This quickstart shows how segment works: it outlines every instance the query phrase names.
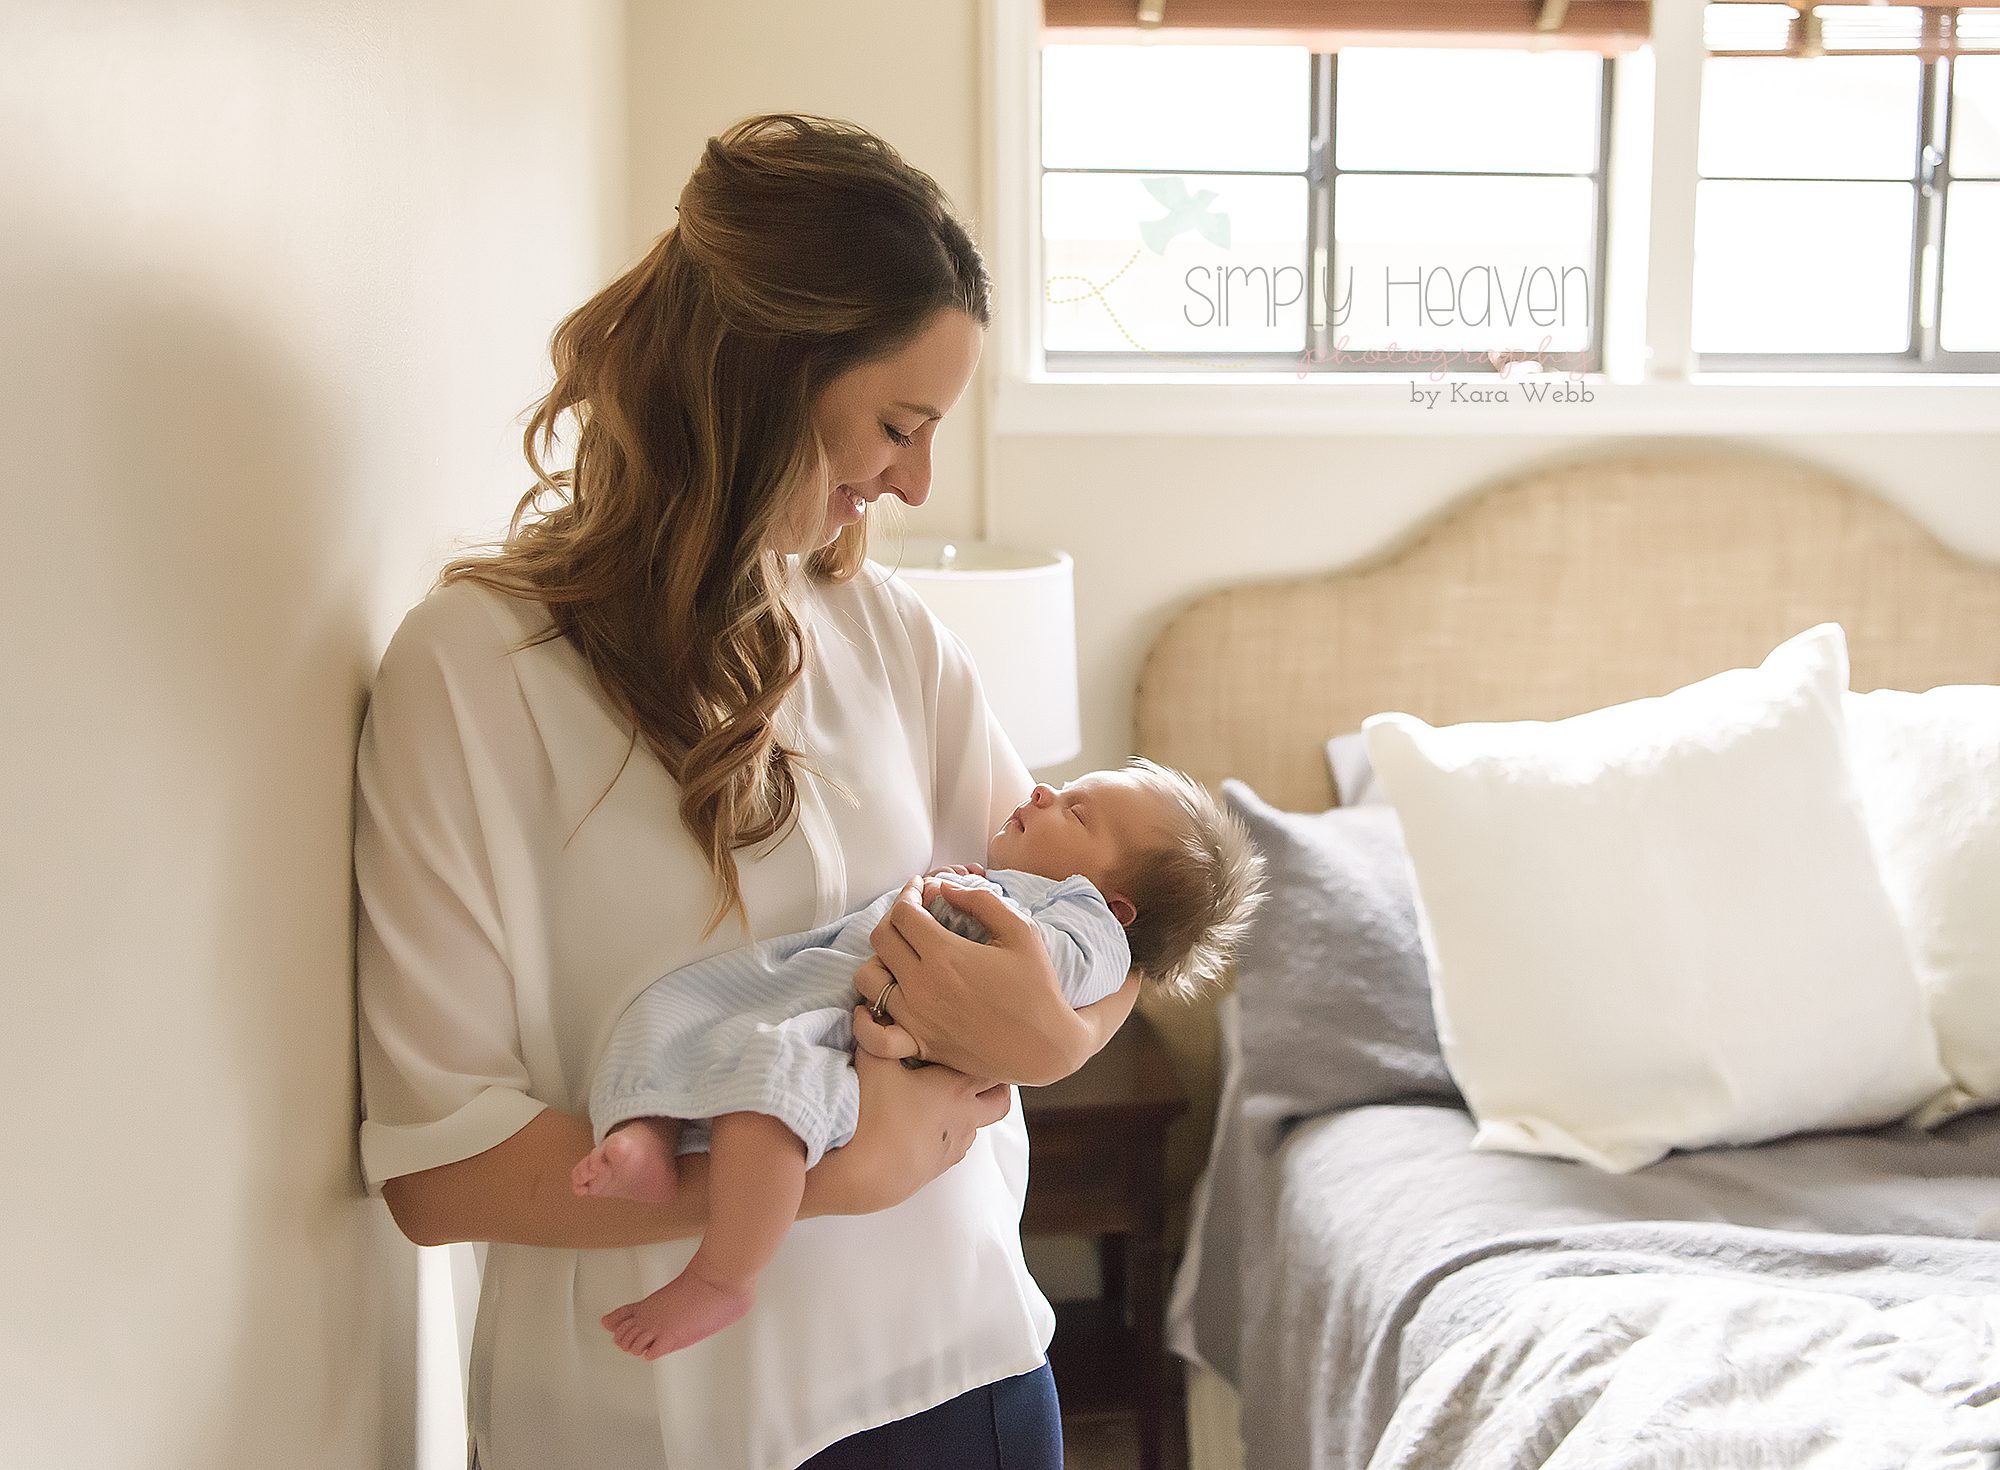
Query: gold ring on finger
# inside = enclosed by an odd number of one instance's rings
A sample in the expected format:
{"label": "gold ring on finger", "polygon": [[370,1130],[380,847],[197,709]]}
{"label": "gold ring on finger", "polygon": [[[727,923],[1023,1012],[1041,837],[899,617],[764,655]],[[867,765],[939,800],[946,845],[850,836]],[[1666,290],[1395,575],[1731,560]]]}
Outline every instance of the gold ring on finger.
{"label": "gold ring on finger", "polygon": [[900,983],[893,976],[883,988],[880,994],[871,1007],[871,1012],[878,1023],[885,1025],[893,1024],[893,1020],[886,1008],[889,995]]}

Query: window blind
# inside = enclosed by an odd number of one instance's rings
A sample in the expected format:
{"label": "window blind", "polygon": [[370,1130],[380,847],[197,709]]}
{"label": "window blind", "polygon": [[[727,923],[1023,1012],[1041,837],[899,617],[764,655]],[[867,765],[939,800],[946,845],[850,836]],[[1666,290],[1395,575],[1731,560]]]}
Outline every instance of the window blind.
{"label": "window blind", "polygon": [[1717,56],[1912,56],[1930,60],[1960,55],[2000,53],[2000,7],[1881,3],[1877,0],[1827,0],[1797,5],[1748,0],[1715,0],[1706,7],[1704,25],[1708,52]]}
{"label": "window blind", "polygon": [[1650,34],[1650,0],[1044,0],[1044,40],[1051,42],[1162,42],[1303,45],[1319,52],[1345,46],[1482,47],[1585,50],[1615,56],[1644,46]]}

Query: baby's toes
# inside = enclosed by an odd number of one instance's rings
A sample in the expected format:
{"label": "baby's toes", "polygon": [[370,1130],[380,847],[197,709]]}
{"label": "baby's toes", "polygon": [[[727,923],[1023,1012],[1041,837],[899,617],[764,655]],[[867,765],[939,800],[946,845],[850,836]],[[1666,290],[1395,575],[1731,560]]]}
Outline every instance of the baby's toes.
{"label": "baby's toes", "polygon": [[629,1303],[616,1308],[601,1318],[601,1325],[615,1334],[634,1317],[634,1304]]}
{"label": "baby's toes", "polygon": [[647,1349],[653,1345],[656,1335],[642,1323],[634,1321],[625,1325],[618,1335],[618,1343],[623,1350],[636,1356],[644,1356]]}

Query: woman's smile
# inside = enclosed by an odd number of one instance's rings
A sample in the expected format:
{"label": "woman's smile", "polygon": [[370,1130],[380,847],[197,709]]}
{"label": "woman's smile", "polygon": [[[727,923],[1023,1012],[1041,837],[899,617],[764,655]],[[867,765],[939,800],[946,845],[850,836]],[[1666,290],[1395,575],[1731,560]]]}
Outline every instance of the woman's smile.
{"label": "woman's smile", "polygon": [[867,501],[850,486],[837,486],[833,496],[833,511],[837,517],[847,520],[858,520],[864,512]]}

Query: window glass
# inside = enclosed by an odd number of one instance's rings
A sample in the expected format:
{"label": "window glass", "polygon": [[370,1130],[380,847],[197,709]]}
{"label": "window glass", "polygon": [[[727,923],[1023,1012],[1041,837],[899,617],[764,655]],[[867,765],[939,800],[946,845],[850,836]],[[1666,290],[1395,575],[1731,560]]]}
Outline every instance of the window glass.
{"label": "window glass", "polygon": [[2000,183],[1960,181],[1951,186],[1944,236],[1940,345],[1947,351],[2000,351],[2000,272],[1993,267],[2000,261]]}
{"label": "window glass", "polygon": [[1693,344],[1699,352],[1822,353],[1902,352],[1908,348],[1914,190],[1911,185],[1870,182],[1749,182],[1704,179],[1697,188]]}
{"label": "window glass", "polygon": [[1920,123],[1921,62],[1911,57],[1857,57],[1812,59],[1718,57],[1707,62],[1703,75],[1699,160],[1700,172],[1706,176],[1907,179],[1915,176]]}
{"label": "window glass", "polygon": [[1955,175],[2000,176],[2000,56],[1961,57],[1952,63],[1953,108],[1951,125],[1950,170]]}
{"label": "window glass", "polygon": [[1309,141],[1310,53],[1297,47],[1056,45],[1042,52],[1043,167],[1092,168],[1304,172]]}
{"label": "window glass", "polygon": [[1590,172],[1596,165],[1601,58],[1584,52],[1355,48],[1339,52],[1335,98],[1334,140],[1337,166],[1341,169],[1572,173]]}
{"label": "window glass", "polygon": [[1051,173],[1043,177],[1045,345],[1051,351],[1115,351],[1156,355],[1162,366],[1176,366],[1163,355],[1214,352],[1298,352],[1306,345],[1306,183],[1302,177],[1244,175]]}
{"label": "window glass", "polygon": [[1590,179],[1342,175],[1336,193],[1334,270],[1330,288],[1337,308],[1346,303],[1333,335],[1349,351],[1381,349],[1547,350],[1574,354],[1587,351],[1596,327],[1590,289],[1595,190]]}

